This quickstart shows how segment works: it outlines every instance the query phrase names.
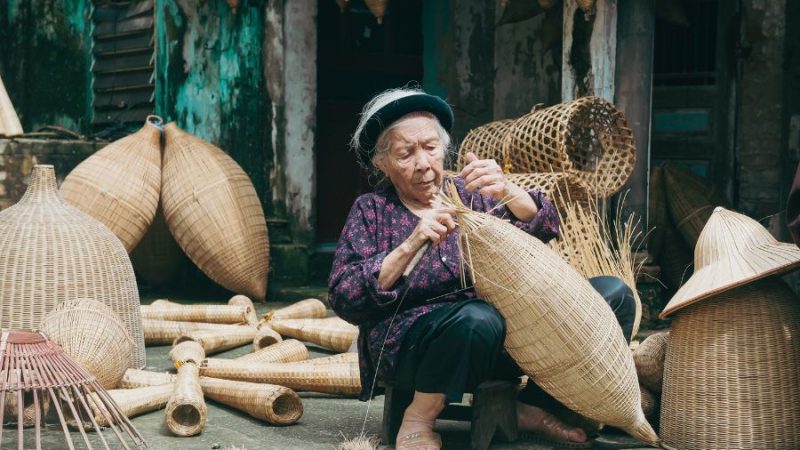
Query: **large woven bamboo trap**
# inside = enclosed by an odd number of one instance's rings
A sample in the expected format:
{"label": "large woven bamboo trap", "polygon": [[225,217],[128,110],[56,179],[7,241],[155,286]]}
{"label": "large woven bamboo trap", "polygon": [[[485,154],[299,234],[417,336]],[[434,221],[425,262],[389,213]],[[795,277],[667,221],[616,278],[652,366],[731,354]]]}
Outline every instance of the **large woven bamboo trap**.
{"label": "large woven bamboo trap", "polygon": [[293,319],[271,320],[270,325],[274,330],[282,335],[308,342],[339,352],[346,352],[358,335],[358,328],[338,317],[332,317],[323,319]]}
{"label": "large woven bamboo trap", "polygon": [[107,305],[120,317],[135,345],[133,367],[143,367],[145,363],[144,343],[137,285],[129,257],[119,239],[105,226],[90,216],[69,205],[57,193],[53,165],[36,165],[33,170],[30,186],[18,204],[0,212],[0,290],[0,325],[7,328],[34,329],[39,327],[41,319],[63,301],[84,298],[96,299]]}
{"label": "large woven bamboo trap", "polygon": [[217,324],[197,322],[174,321],[170,321],[154,319],[142,319],[142,323],[144,339],[146,345],[171,345],[175,339],[186,333],[194,331],[204,331],[208,330],[213,331],[237,333],[243,328],[253,329],[255,328],[243,325]]}
{"label": "large woven bamboo trap", "polygon": [[546,245],[510,224],[487,214],[476,212],[461,204],[456,193],[452,193],[450,205],[455,208],[460,229],[463,257],[470,270],[477,294],[496,307],[507,321],[505,348],[523,370],[542,388],[572,410],[593,420],[621,428],[646,443],[655,445],[659,439],[642,413],[640,392],[632,357],[620,328],[609,306],[587,281]]}
{"label": "large woven bamboo trap", "polygon": [[182,272],[188,265],[188,259],[172,236],[167,225],[160,206],[149,228],[136,247],[130,254],[132,263],[135,271],[144,282],[154,287],[163,286],[179,278]]}
{"label": "large woven bamboo trap", "polygon": [[507,154],[503,153],[504,148],[503,143],[513,123],[513,118],[488,123],[472,129],[465,137],[459,146],[459,152],[457,164],[457,168],[460,172],[467,164],[466,154],[470,152],[474,153],[479,159],[493,159],[507,172],[513,172],[515,168]]}
{"label": "large woven bamboo trap", "polygon": [[0,79],[0,136],[10,136],[22,134],[23,130],[21,124],[1,78]]}
{"label": "large woven bamboo trap", "polygon": [[179,321],[227,324],[247,324],[253,326],[257,323],[247,323],[255,318],[252,307],[244,305],[201,305],[165,304],[161,303],[156,305],[141,305],[142,318],[149,319]]}
{"label": "large woven bamboo trap", "polygon": [[294,303],[285,307],[270,311],[262,317],[262,321],[267,322],[274,320],[292,319],[313,318],[324,318],[327,314],[327,310],[325,304],[320,300],[313,298],[309,298]]}
{"label": "large woven bamboo trap", "polygon": [[673,322],[666,353],[661,412],[661,433],[666,447],[679,449],[800,449],[800,315],[800,304],[788,286],[778,278],[772,277],[718,295],[687,307],[678,312]]}
{"label": "large woven bamboo trap", "polygon": [[137,132],[111,143],[82,162],[67,176],[62,184],[60,192],[65,201],[102,222],[118,237],[129,253],[135,248],[147,231],[155,216],[161,188],[161,131],[158,125],[162,120],[153,115],[155,125],[149,117],[142,128]]}
{"label": "large woven bamboo trap", "polygon": [[162,179],[162,204],[168,226],[179,245],[194,263],[210,278],[227,289],[262,301],[266,296],[269,249],[266,223],[260,200],[249,177],[235,161],[220,149],[178,128],[173,122],[165,126],[166,142],[164,152]]}

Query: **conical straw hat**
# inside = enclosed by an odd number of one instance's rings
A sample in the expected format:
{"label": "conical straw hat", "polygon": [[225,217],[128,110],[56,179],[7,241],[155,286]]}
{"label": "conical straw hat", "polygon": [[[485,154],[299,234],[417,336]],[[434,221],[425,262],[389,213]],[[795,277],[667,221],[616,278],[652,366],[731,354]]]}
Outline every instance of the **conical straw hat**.
{"label": "conical straw hat", "polygon": [[271,327],[280,334],[311,343],[339,352],[346,352],[358,334],[358,328],[338,317],[332,317],[323,319],[296,319],[274,320],[269,322]]}
{"label": "conical straw hat", "polygon": [[326,317],[327,311],[325,304],[320,300],[313,298],[302,300],[285,307],[270,311],[263,316],[263,321],[268,322],[272,320],[285,319],[322,318]]}
{"label": "conical straw hat", "polygon": [[695,272],[671,299],[659,317],[663,318],[684,307],[708,297],[765,277],[790,271],[800,266],[800,249],[792,244],[778,242],[761,224],[746,216],[717,206],[709,219],[697,242],[694,259]]}
{"label": "conical straw hat", "polygon": [[[97,219],[109,228],[121,241],[129,253],[135,248],[147,231],[154,219],[159,201],[161,186],[161,129],[148,118],[143,127],[137,132],[109,144],[82,162],[67,175],[60,188],[61,195],[66,202]],[[152,115],[158,125],[162,120]]]}
{"label": "conical straw hat", "polygon": [[0,135],[10,136],[22,134],[23,130],[21,124],[11,101],[5,88],[1,78],[0,79]]}

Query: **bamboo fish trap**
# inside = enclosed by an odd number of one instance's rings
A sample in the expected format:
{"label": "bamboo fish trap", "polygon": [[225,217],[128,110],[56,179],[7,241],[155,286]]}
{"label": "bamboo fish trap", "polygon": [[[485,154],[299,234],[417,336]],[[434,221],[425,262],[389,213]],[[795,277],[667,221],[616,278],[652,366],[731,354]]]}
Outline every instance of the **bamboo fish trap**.
{"label": "bamboo fish trap", "polygon": [[183,334],[174,340],[173,345],[177,345],[182,342],[190,341],[197,342],[204,350],[206,354],[210,354],[217,353],[245,345],[253,341],[258,331],[253,327],[239,326],[239,330],[231,331],[200,330],[192,331]]}
{"label": "bamboo fish trap", "polygon": [[172,304],[168,305],[161,304],[157,305],[141,305],[141,311],[143,319],[149,319],[194,322],[225,324],[243,324],[254,325],[257,323],[248,323],[253,317],[253,311],[251,307],[242,305],[190,305]]}
{"label": "bamboo fish trap", "polygon": [[669,333],[668,331],[651,334],[634,350],[633,357],[640,383],[654,393],[659,394],[662,392],[664,364]]}
{"label": "bamboo fish trap", "polygon": [[31,184],[19,203],[0,212],[0,286],[0,327],[30,330],[38,328],[43,317],[63,301],[84,298],[95,299],[109,306],[121,319],[135,345],[132,367],[142,367],[146,364],[138,290],[129,257],[119,239],[102,223],[64,202],[57,192],[54,168],[49,165],[35,165],[31,177]]}
{"label": "bamboo fish trap", "polygon": [[460,231],[463,257],[470,270],[477,294],[494,305],[505,318],[507,325],[505,348],[515,361],[538,385],[570,409],[590,419],[623,429],[638,439],[651,445],[658,445],[658,437],[645,418],[641,408],[641,396],[631,353],[614,315],[609,306],[587,281],[546,245],[510,224],[487,214],[476,212],[463,205],[453,188],[449,196],[441,195],[443,203],[455,209]]}
{"label": "bamboo fish trap", "polygon": [[308,359],[308,350],[302,342],[294,339],[288,339],[234,359],[238,361],[261,362],[291,362],[302,361]]}
{"label": "bamboo fish trap", "polygon": [[146,345],[171,345],[175,339],[186,333],[194,331],[213,331],[237,333],[243,328],[250,329],[256,329],[245,325],[215,324],[196,322],[172,321],[152,319],[143,319],[142,324],[144,331],[144,340]]}
{"label": "bamboo fish trap", "polygon": [[313,365],[326,364],[349,363],[358,363],[358,353],[349,352],[347,353],[342,353],[334,355],[323,357],[308,359],[296,362],[296,364],[309,364]]}
{"label": "bamboo fish trap", "polygon": [[312,318],[324,318],[327,314],[327,310],[325,305],[321,300],[310,298],[292,304],[288,306],[274,310],[272,310],[263,316],[262,322],[269,322],[273,320],[295,319]]}
{"label": "bamboo fish trap", "polygon": [[12,136],[22,134],[23,130],[22,126],[7,92],[1,78],[0,79],[0,136]]}
{"label": "bamboo fish trap", "polygon": [[247,318],[247,323],[254,326],[258,324],[259,320],[257,315],[255,306],[250,298],[244,295],[239,294],[231,297],[228,302],[229,305],[232,305],[249,307],[249,312]]}
{"label": "bamboo fish trap", "polygon": [[262,324],[259,328],[253,340],[253,348],[255,352],[269,346],[280,342],[284,339],[279,334],[266,324]]}
{"label": "bamboo fish trap", "polygon": [[104,388],[111,389],[115,387],[127,369],[133,365],[133,355],[134,345],[124,325],[109,307],[99,302],[87,299],[64,302],[43,319],[39,330],[54,342],[60,345],[65,352],[91,374],[95,376]]}
{"label": "bamboo fish trap", "polygon": [[[172,385],[168,383],[131,389],[119,389],[109,390],[108,394],[119,407],[122,414],[129,418],[164,408],[172,394],[174,389]],[[109,427],[111,423],[107,418],[112,417],[107,411],[97,395],[93,393],[88,398],[89,405],[92,409],[94,419],[101,427]],[[79,424],[73,419],[70,427],[76,428],[80,426],[86,428],[89,423],[83,422]]]}
{"label": "bamboo fish trap", "polygon": [[165,421],[171,432],[179,436],[192,436],[201,433],[205,427],[207,416],[207,409],[202,391],[199,382],[199,367],[205,357],[202,347],[194,342],[183,342],[174,347],[170,352],[170,356],[178,370],[172,394],[166,406]]}
{"label": "bamboo fish trap", "polygon": [[158,205],[161,187],[161,117],[149,116],[140,130],[108,145],[82,162],[66,177],[61,186],[60,193],[66,202],[97,219],[109,228],[121,241],[129,254],[135,248],[147,231],[154,219]]}
{"label": "bamboo fish trap", "polygon": [[280,334],[304,341],[339,352],[346,352],[358,334],[358,328],[338,317],[332,317],[323,319],[293,319],[273,320],[269,322],[271,327]]}
{"label": "bamboo fish trap", "polygon": [[[0,424],[4,421],[2,416],[6,410],[6,404],[11,398],[16,397],[17,417],[24,417],[25,396],[32,397],[34,416],[33,422],[35,437],[26,441],[22,420],[18,420],[17,433],[17,448],[42,448],[41,438],[44,416],[40,416],[42,402],[48,399],[57,413],[67,446],[74,449],[75,443],[67,428],[67,417],[86,417],[97,436],[90,437],[81,426],[80,431],[81,439],[88,448],[101,444],[107,448],[109,444],[94,416],[88,400],[93,394],[98,403],[104,406],[102,412],[104,419],[117,425],[111,425],[114,437],[127,449],[129,443],[138,448],[146,448],[146,442],[95,378],[67,356],[60,347],[39,333],[23,331],[3,331],[0,340],[0,373],[4,375],[0,382]],[[4,429],[0,426],[0,441]]]}
{"label": "bamboo fish trap", "polygon": [[173,122],[164,127],[166,139],[163,159],[162,202],[165,218],[173,236],[190,259],[210,278],[227,289],[260,300],[265,299],[269,256],[267,228],[261,203],[249,177],[235,161],[220,149],[178,128]]}
{"label": "bamboo fish trap", "polygon": [[690,249],[694,249],[698,239],[706,223],[717,206],[726,206],[727,202],[710,181],[691,172],[672,166],[665,166],[664,171],[664,177],[666,189],[666,198],[670,213],[681,235]]}

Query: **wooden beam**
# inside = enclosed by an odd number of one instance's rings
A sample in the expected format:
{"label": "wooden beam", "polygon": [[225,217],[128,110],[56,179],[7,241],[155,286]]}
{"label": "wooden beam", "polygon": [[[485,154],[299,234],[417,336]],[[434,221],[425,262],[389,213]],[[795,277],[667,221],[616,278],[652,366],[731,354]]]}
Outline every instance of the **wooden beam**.
{"label": "wooden beam", "polygon": [[579,8],[576,0],[564,0],[563,27],[562,74],[562,101],[568,101],[588,95],[600,97],[610,101],[614,100],[617,44],[617,0],[596,0],[593,14],[587,14]]}

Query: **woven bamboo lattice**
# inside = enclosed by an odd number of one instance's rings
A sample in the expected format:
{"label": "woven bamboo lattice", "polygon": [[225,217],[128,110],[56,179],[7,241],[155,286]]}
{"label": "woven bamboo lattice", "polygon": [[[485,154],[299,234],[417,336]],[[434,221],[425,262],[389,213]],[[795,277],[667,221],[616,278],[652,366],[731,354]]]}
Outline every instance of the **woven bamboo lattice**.
{"label": "woven bamboo lattice", "polygon": [[244,295],[234,295],[229,299],[228,304],[233,305],[244,306],[249,307],[249,311],[247,314],[246,320],[249,325],[256,326],[260,323],[257,315],[255,306],[250,298]]}
{"label": "woven bamboo lattice", "polygon": [[158,209],[151,225],[137,246],[131,253],[131,259],[134,269],[141,279],[151,286],[156,287],[163,286],[179,278],[183,270],[189,265],[189,261],[171,234],[163,216],[160,204]]}
{"label": "woven bamboo lattice", "polygon": [[133,365],[133,356],[134,344],[119,317],[106,305],[98,301],[86,299],[63,302],[43,319],[39,330],[50,339],[61,346],[64,351],[90,373],[95,376],[105,389],[114,389],[126,370]]}
{"label": "woven bamboo lattice", "polygon": [[[119,389],[109,390],[108,394],[119,407],[124,416],[130,418],[149,412],[164,408],[172,394],[174,387],[170,384],[163,384],[154,386],[140,387],[132,389]],[[96,394],[93,394],[88,397],[89,404],[93,411],[93,416],[99,425],[105,427],[109,427],[109,422],[105,417],[110,417],[103,404],[99,402]],[[70,425],[74,428],[81,425],[85,428],[89,425],[85,422],[79,425],[74,421]]]}
{"label": "woven bamboo lattice", "polygon": [[574,174],[561,172],[546,172],[542,173],[512,173],[507,175],[507,179],[518,186],[526,190],[534,189],[545,193],[559,209],[573,203],[586,204],[592,200],[592,198],[586,188]]}
{"label": "woven bamboo lattice", "polygon": [[279,333],[278,333],[266,324],[262,324],[259,328],[253,340],[253,350],[257,351],[269,346],[280,342],[283,340]]}
{"label": "woven bamboo lattice", "polygon": [[289,319],[273,320],[269,322],[271,327],[283,336],[291,337],[339,352],[346,352],[350,347],[358,334],[358,328],[338,317],[331,317],[323,319]]}
{"label": "woven bamboo lattice", "polygon": [[0,386],[0,412],[4,412],[9,399],[16,397],[17,417],[22,417],[26,397],[32,398],[34,416],[33,423],[35,437],[26,439],[22,420],[17,423],[17,448],[42,448],[41,436],[42,430],[56,425],[41,426],[45,416],[40,416],[42,403],[47,397],[55,410],[68,448],[75,448],[74,436],[67,431],[67,417],[78,417],[81,421],[85,416],[90,429],[96,431],[96,435],[91,437],[80,427],[80,439],[89,448],[102,445],[108,448],[108,442],[99,425],[93,418],[93,412],[88,404],[88,398],[94,394],[98,402],[104,405],[105,419],[116,424],[112,426],[113,435],[126,449],[130,443],[137,448],[145,448],[146,444],[140,434],[127,419],[97,380],[63,352],[59,346],[39,333],[23,331],[3,331],[0,340],[0,372],[3,376]]}
{"label": "woven bamboo lattice", "polygon": [[91,298],[105,303],[121,318],[135,345],[133,367],[143,367],[146,363],[137,285],[128,254],[116,236],[106,227],[90,216],[69,205],[58,195],[53,166],[36,164],[31,175],[31,184],[20,202],[0,213],[0,323],[2,327],[21,329],[35,329],[39,327],[41,319],[63,301],[81,298]]}
{"label": "woven bamboo lattice", "polygon": [[325,305],[322,301],[312,298],[302,300],[285,307],[270,311],[262,317],[262,322],[268,322],[272,320],[294,319],[313,318],[324,318],[327,314],[327,310]]}
{"label": "woven bamboo lattice", "polygon": [[640,383],[654,393],[660,394],[662,390],[664,363],[669,333],[668,331],[651,334],[633,351],[633,357]]}
{"label": "woven bamboo lattice", "polygon": [[[109,228],[121,241],[129,253],[135,248],[147,231],[154,219],[159,201],[161,185],[161,131],[159,127],[162,119],[151,115],[139,131],[116,141],[106,146],[86,159],[70,172],[61,185],[60,193],[66,202],[97,219]],[[155,122],[151,122],[151,116]]]}
{"label": "woven bamboo lattice", "polygon": [[800,304],[788,286],[778,278],[773,277],[743,286],[689,306],[679,312],[673,321],[666,354],[661,409],[661,431],[665,447],[679,449],[800,449],[800,315]]}
{"label": "woven bamboo lattice", "polygon": [[658,400],[655,395],[648,390],[643,386],[640,385],[641,400],[642,410],[646,417],[652,418],[658,415]]}
{"label": "woven bamboo lattice", "polygon": [[23,130],[21,124],[1,78],[0,79],[0,136],[10,136],[22,134]]}
{"label": "woven bamboo lattice", "polygon": [[145,387],[164,385],[170,385],[175,382],[177,375],[164,372],[155,372],[138,369],[128,369],[123,376],[119,384],[119,389],[135,389]]}
{"label": "woven bamboo lattice", "polygon": [[144,333],[144,340],[147,345],[171,345],[175,339],[184,334],[193,331],[203,331],[207,330],[225,332],[238,333],[241,327],[252,328],[244,325],[215,324],[196,322],[171,321],[152,319],[142,319],[142,325]]}
{"label": "woven bamboo lattice", "polygon": [[162,203],[166,220],[172,235],[191,260],[210,278],[228,290],[263,301],[266,296],[269,249],[266,223],[261,203],[249,177],[235,161],[220,149],[178,128],[173,122],[165,126],[166,142],[164,152],[162,178]]}
{"label": "woven bamboo lattice", "polygon": [[702,229],[717,206],[727,206],[727,202],[710,181],[691,172],[672,166],[665,166],[664,171],[664,177],[666,189],[666,197],[669,211],[681,235],[690,249],[694,249]]}
{"label": "woven bamboo lattice", "polygon": [[325,364],[265,363],[236,360],[207,359],[201,368],[201,375],[209,377],[251,382],[274,384],[287,387],[298,391],[308,391],[347,396],[354,396],[360,394],[361,388],[358,362],[352,362]]}
{"label": "woven bamboo lattice", "polygon": [[507,154],[503,153],[503,143],[513,123],[513,119],[506,119],[487,123],[471,130],[465,137],[459,146],[459,152],[457,164],[458,172],[468,164],[466,156],[468,152],[472,152],[480,159],[493,159],[507,172],[514,172],[514,168]]}
{"label": "woven bamboo lattice", "polygon": [[204,393],[208,398],[246,412],[253,417],[274,425],[289,425],[297,422],[303,414],[303,405],[299,396],[292,390],[286,387],[268,384],[243,382],[204,377],[200,377],[200,383]]}
{"label": "woven bamboo lattice", "polygon": [[256,351],[252,353],[241,356],[235,359],[239,361],[260,362],[293,362],[307,360],[309,355],[308,350],[302,342],[294,339],[287,339]]}
{"label": "woven bamboo lattice", "polygon": [[641,410],[641,398],[632,357],[612,310],[587,281],[546,245],[507,222],[486,214],[474,211],[460,203],[457,192],[451,192],[444,202],[455,209],[461,235],[463,258],[470,269],[477,294],[497,308],[504,317],[507,325],[505,348],[520,367],[542,388],[570,409],[593,420],[620,428],[646,443],[656,445],[658,438]]}
{"label": "woven bamboo lattice", "polygon": [[633,170],[636,156],[633,136],[622,113],[606,100],[596,97],[585,97],[543,109],[535,109],[530,113],[515,120],[503,143],[503,154],[507,156],[512,172],[530,173],[535,172],[566,172],[574,174],[592,195],[604,198],[613,195],[624,185]]}
{"label": "woven bamboo lattice", "polygon": [[204,352],[201,346],[195,342],[190,341],[177,344],[170,352],[170,357],[179,371],[173,387],[173,392],[166,406],[165,419],[166,425],[173,434],[180,436],[193,436],[202,432],[205,427],[207,416],[207,409],[202,391],[199,382],[199,367],[205,356]]}
{"label": "woven bamboo lattice", "polygon": [[256,328],[247,326],[242,326],[237,330],[233,331],[225,330],[221,331],[215,330],[201,330],[191,331],[183,334],[174,340],[173,345],[176,345],[182,342],[189,341],[197,342],[204,350],[206,354],[212,354],[243,346],[252,342],[257,332]]}
{"label": "woven bamboo lattice", "polygon": [[148,319],[225,324],[245,324],[253,317],[252,308],[248,306],[236,305],[161,305],[141,305],[142,318]]}
{"label": "woven bamboo lattice", "polygon": [[648,222],[647,249],[654,261],[659,261],[662,248],[665,242],[666,228],[670,226],[665,192],[664,175],[662,167],[652,167],[650,177],[649,193]]}

